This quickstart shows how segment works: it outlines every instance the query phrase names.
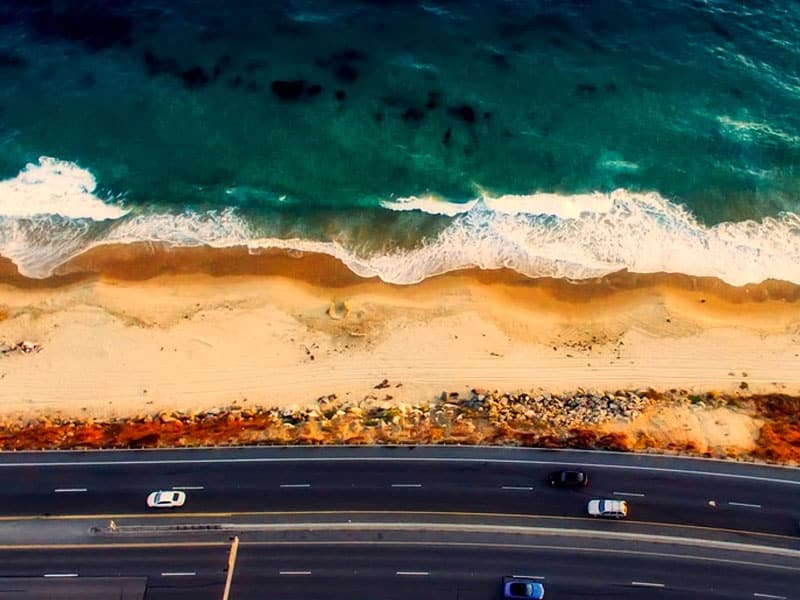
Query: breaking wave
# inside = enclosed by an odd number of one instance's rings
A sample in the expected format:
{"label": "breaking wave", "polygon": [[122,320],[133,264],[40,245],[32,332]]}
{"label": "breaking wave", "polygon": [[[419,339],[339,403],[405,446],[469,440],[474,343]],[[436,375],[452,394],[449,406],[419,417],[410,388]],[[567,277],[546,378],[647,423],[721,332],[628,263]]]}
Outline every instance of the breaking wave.
{"label": "breaking wave", "polygon": [[385,215],[413,211],[421,219],[436,220],[437,228],[408,249],[364,251],[369,245],[337,241],[354,237],[343,231],[341,238],[317,239],[272,237],[232,208],[178,214],[130,212],[115,202],[107,203],[94,195],[96,183],[91,173],[68,162],[42,158],[38,165],[28,165],[16,178],[0,183],[0,254],[12,260],[24,276],[40,278],[50,276],[62,263],[90,248],[108,244],[158,242],[176,246],[247,247],[254,250],[271,248],[328,254],[342,261],[356,274],[398,284],[413,284],[438,274],[468,268],[494,269],[509,268],[528,276],[579,279],[600,276],[623,269],[641,273],[668,272],[717,277],[735,286],[774,278],[800,284],[800,216],[787,212],[778,217],[705,226],[683,207],[655,193],[635,193],[622,189],[609,193],[564,195],[546,193],[493,196],[484,191],[470,201],[458,203],[428,195],[381,202]]}

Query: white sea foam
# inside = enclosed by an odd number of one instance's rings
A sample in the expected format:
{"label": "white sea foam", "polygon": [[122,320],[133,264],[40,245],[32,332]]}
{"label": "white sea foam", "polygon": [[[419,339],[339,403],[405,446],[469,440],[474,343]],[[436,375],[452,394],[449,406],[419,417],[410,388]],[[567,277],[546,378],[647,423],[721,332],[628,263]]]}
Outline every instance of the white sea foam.
{"label": "white sea foam", "polygon": [[469,211],[478,201],[477,199],[462,203],[453,202],[432,194],[406,197],[395,200],[382,201],[381,204],[384,208],[395,211],[419,211],[434,215],[443,215],[452,217]]}
{"label": "white sea foam", "polygon": [[52,215],[41,215],[28,218],[19,218],[0,216],[0,255],[13,261],[23,275],[36,278],[49,276],[55,268],[86,248],[90,238],[91,222],[84,219],[69,219]]}
{"label": "white sea foam", "polygon": [[[534,277],[545,276],[578,279],[597,276],[624,269],[636,272],[677,272],[700,276],[715,276],[735,285],[760,282],[770,278],[787,280],[800,284],[800,217],[792,212],[777,218],[704,226],[682,207],[654,193],[634,193],[617,189],[610,194],[504,196],[477,200],[468,209],[458,212],[437,238],[419,249],[392,256],[375,257],[366,265],[358,263],[368,273],[396,283],[413,283],[436,274],[474,266],[487,269],[509,268]],[[437,214],[448,214],[437,204],[410,200],[384,204],[385,208],[424,210]]]}
{"label": "white sea foam", "polygon": [[261,232],[233,209],[181,214],[135,214],[105,223],[46,214],[30,218],[0,217],[0,254],[12,259],[24,275],[44,278],[71,257],[91,247],[112,243],[159,242],[179,246],[273,248],[322,253],[336,257],[361,277],[378,277],[390,283],[412,284],[441,273],[472,267],[487,269],[509,268],[529,276],[579,279],[603,275],[623,269],[641,273],[676,272],[700,276],[714,276],[734,285],[759,282],[771,278],[800,283],[800,217],[792,213],[759,221],[725,223],[710,227],[702,225],[687,210],[655,193],[640,193],[618,190],[609,194],[491,196],[486,193],[468,202],[456,203],[432,196],[422,196],[384,202],[385,209],[429,213],[440,229],[413,249],[370,254],[362,249],[337,240],[281,239]]}
{"label": "white sea foam", "polygon": [[576,218],[585,212],[608,212],[613,204],[613,195],[597,193],[589,194],[564,195],[547,193],[540,193],[528,195],[513,195],[509,194],[493,197],[481,189],[481,197],[463,203],[451,202],[434,195],[416,196],[381,202],[382,207],[396,211],[410,211],[415,210],[436,215],[456,216],[473,210],[479,203],[498,213],[541,215],[551,215],[563,218]]}
{"label": "white sea foam", "polygon": [[452,12],[446,8],[436,5],[432,3],[426,3],[422,2],[424,3],[420,3],[420,7],[426,12],[433,14],[440,17],[451,17]]}
{"label": "white sea foam", "polygon": [[352,14],[353,11],[347,8],[345,4],[335,7],[332,5],[320,10],[319,3],[312,0],[290,0],[286,9],[288,17],[295,22],[313,24],[324,24],[338,21]]}
{"label": "white sea foam", "polygon": [[481,201],[491,210],[498,213],[529,215],[549,215],[558,217],[562,219],[575,219],[586,213],[603,213],[611,210],[613,203],[612,197],[605,194],[581,194],[566,196],[558,194],[539,193],[531,195],[503,195],[495,198],[484,196]]}
{"label": "white sea foam", "polygon": [[419,71],[426,71],[432,73],[438,72],[438,69],[436,65],[432,63],[421,61],[417,56],[410,52],[404,52],[394,57],[391,61],[394,64],[401,67],[413,69]]}
{"label": "white sea foam", "polygon": [[726,115],[717,116],[718,121],[730,131],[735,133],[742,139],[749,141],[759,138],[770,138],[777,139],[792,145],[800,144],[800,136],[790,134],[778,128],[766,123],[751,121],[746,121],[734,119]]}
{"label": "white sea foam", "polygon": [[0,216],[11,217],[31,217],[45,215],[55,215],[75,219],[90,219],[95,221],[119,218],[128,212],[118,205],[107,204],[95,195],[96,181],[92,173],[73,163],[44,156],[39,158],[38,164],[28,163],[17,176],[0,182]]}
{"label": "white sea foam", "polygon": [[247,245],[258,236],[248,224],[231,209],[221,211],[191,212],[179,214],[160,214],[138,215],[121,221],[102,238],[104,243],[126,244],[145,241],[165,243],[177,246],[197,246],[206,245],[214,247],[224,247],[238,245]]}
{"label": "white sea foam", "polygon": [[302,23],[322,24],[331,22],[335,18],[331,15],[317,12],[296,12],[287,14],[291,20]]}
{"label": "white sea foam", "polygon": [[107,204],[95,195],[96,181],[92,173],[73,163],[44,156],[39,158],[38,164],[29,163],[14,177],[0,182],[0,254],[14,261],[22,273],[34,277],[47,276],[59,265],[84,249],[93,237],[100,234],[102,225],[125,216],[128,211],[116,204]]}
{"label": "white sea foam", "polygon": [[599,167],[613,171],[636,171],[640,168],[638,164],[634,162],[618,159],[607,159],[599,162]]}

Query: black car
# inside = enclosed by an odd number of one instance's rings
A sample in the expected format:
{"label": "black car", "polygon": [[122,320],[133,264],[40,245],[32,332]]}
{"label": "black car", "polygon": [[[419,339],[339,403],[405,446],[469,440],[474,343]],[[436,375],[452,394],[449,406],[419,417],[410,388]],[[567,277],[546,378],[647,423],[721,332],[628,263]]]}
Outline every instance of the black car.
{"label": "black car", "polygon": [[554,487],[575,488],[584,487],[588,485],[589,479],[586,472],[578,470],[561,470],[550,473],[549,480],[550,485]]}

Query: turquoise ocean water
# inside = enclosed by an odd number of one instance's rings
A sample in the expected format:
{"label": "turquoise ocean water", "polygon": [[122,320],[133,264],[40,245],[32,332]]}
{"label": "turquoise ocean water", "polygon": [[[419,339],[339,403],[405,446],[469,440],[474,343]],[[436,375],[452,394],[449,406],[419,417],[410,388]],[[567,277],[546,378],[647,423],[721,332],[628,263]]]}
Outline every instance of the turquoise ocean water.
{"label": "turquoise ocean water", "polygon": [[737,285],[772,278],[800,282],[800,4],[791,0],[593,1],[296,0],[219,2],[208,0],[5,0],[0,6],[0,252],[29,277],[46,277],[72,256],[99,244],[159,241],[182,246],[241,246],[318,251],[336,256],[358,274],[408,284],[454,269],[509,267],[526,275],[583,278],[621,270],[712,275]]}

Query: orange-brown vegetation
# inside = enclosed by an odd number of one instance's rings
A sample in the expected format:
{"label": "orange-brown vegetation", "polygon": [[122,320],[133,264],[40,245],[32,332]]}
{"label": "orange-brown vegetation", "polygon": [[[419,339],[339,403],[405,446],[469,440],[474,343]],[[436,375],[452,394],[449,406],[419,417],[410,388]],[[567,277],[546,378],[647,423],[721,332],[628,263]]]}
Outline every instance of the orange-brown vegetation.
{"label": "orange-brown vegetation", "polygon": [[616,450],[630,450],[632,445],[627,436],[620,434],[601,434],[589,429],[573,428],[560,435],[539,432],[527,426],[513,427],[504,423],[493,425],[466,420],[435,424],[428,421],[417,423],[415,427],[383,421],[368,423],[352,415],[345,415],[322,422],[316,419],[298,423],[270,413],[248,414],[226,412],[220,415],[204,417],[200,420],[142,419],[104,423],[75,421],[41,420],[21,426],[5,426],[0,431],[0,449],[5,450],[135,448],[212,446],[223,445],[273,445],[286,444],[309,445],[338,444],[358,445],[373,444],[469,444],[518,445],[563,448],[568,447]]}
{"label": "orange-brown vegetation", "polygon": [[[616,432],[607,433],[588,425],[557,428],[538,418],[512,417],[476,407],[474,398],[460,403],[444,402],[416,407],[357,407],[325,402],[318,410],[297,410],[232,407],[195,413],[169,412],[111,421],[40,419],[26,423],[7,423],[0,426],[0,450],[190,447],[227,445],[426,444],[514,445],[536,447],[598,449],[620,451],[654,451],[788,463],[800,463],[800,397],[773,395],[728,398],[710,393],[705,399],[714,399],[717,406],[729,402],[738,405],[745,401],[756,409],[757,416],[764,421],[755,450],[744,451],[732,447],[713,452],[701,452],[693,440],[665,442],[640,431],[634,434]],[[652,395],[654,411],[659,409],[659,395]],[[698,401],[696,395],[687,402]]]}
{"label": "orange-brown vegetation", "polygon": [[773,462],[788,463],[800,463],[800,397],[775,394],[754,398],[760,416],[766,419],[766,423],[762,426],[757,444],[758,448],[754,453],[755,457]]}

